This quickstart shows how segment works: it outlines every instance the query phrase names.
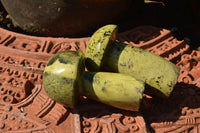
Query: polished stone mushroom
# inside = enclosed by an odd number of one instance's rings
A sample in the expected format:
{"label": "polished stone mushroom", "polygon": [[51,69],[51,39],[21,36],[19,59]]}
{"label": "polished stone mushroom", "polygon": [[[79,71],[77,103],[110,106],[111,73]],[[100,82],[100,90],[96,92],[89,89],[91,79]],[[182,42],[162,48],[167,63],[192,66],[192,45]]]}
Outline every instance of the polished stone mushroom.
{"label": "polished stone mushroom", "polygon": [[137,47],[116,41],[117,31],[117,25],[111,25],[107,25],[97,30],[92,36],[87,46],[85,55],[87,59],[86,60],[86,67],[91,71],[107,71],[118,72],[130,75],[136,78],[145,82],[152,92],[158,96],[166,98],[170,95],[177,81],[179,74],[179,69],[177,66],[161,57],[152,53]]}
{"label": "polished stone mushroom", "polygon": [[44,88],[47,93],[50,97],[56,101],[65,105],[72,108],[76,106],[78,102],[80,95],[84,95],[90,98],[101,102],[121,109],[133,111],[139,111],[140,103],[143,97],[144,86],[144,82],[137,80],[131,76],[118,73],[98,72],[88,72],[84,71],[85,69],[85,57],[83,53],[75,51],[66,51],[64,52],[58,53],[51,57],[44,71],[43,78],[43,82]]}

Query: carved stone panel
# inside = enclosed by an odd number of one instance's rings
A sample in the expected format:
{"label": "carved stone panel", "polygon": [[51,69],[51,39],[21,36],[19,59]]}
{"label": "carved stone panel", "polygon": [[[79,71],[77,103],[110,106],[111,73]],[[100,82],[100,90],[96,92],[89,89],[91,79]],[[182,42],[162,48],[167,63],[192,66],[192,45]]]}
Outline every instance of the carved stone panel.
{"label": "carved stone panel", "polygon": [[70,109],[54,101],[47,96],[42,85],[42,76],[44,68],[49,58],[54,54],[62,51],[71,50],[78,50],[84,52],[90,38],[62,38],[40,37],[29,36],[16,33],[0,28],[0,120],[0,132],[47,132],[86,133],[101,133],[99,132],[112,133],[117,132],[121,133],[136,132],[136,133],[147,132],[200,132],[200,113],[200,59],[200,53],[197,51],[190,52],[189,47],[185,42],[175,39],[169,30],[156,28],[151,26],[145,26],[143,27],[138,27],[129,31],[119,34],[118,40],[134,46],[143,48],[177,64],[181,69],[178,83],[169,99],[163,101],[159,99],[144,95],[145,103],[140,112],[135,112],[119,110],[109,106],[84,98],[80,99],[80,105],[74,109]]}

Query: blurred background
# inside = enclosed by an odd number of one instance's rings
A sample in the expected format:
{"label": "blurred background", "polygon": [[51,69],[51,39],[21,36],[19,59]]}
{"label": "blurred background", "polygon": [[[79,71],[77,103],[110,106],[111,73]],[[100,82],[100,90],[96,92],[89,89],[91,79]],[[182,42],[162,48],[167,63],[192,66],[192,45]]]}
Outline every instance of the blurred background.
{"label": "blurred background", "polygon": [[[191,49],[200,50],[200,23],[199,25],[200,19],[200,1],[198,0],[165,0],[154,2],[153,2],[146,0],[145,1],[139,0],[133,0],[130,8],[120,16],[121,18],[114,23],[119,25],[119,32],[121,32],[129,30],[138,26],[146,25],[150,25],[155,26],[160,28],[164,28],[172,31],[173,35],[174,36],[179,40],[185,40],[187,44],[189,44],[191,48]],[[11,21],[10,17],[2,5],[1,3],[0,6],[0,27],[17,32],[31,35],[35,35],[33,32],[33,34],[26,32],[20,28],[13,25],[12,21]],[[86,34],[82,36],[90,36],[90,34]],[[81,37],[80,35],[77,37]]]}

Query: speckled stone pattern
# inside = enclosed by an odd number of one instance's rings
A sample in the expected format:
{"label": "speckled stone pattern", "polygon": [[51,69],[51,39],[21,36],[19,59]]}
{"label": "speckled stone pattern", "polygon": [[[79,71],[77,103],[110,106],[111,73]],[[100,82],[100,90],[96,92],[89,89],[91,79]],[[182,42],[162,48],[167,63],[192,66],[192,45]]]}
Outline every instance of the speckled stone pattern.
{"label": "speckled stone pattern", "polygon": [[57,103],[47,96],[42,85],[42,74],[49,58],[56,53],[67,50],[79,50],[84,52],[89,38],[72,39],[70,38],[55,38],[35,37],[14,33],[0,28],[0,114],[0,132],[16,131],[19,132],[49,132],[78,133],[82,132],[85,133],[102,132],[106,133],[115,132],[133,132],[137,133],[146,132],[188,132],[195,133],[200,132],[200,76],[199,72],[200,60],[200,51],[190,51],[189,46],[184,41],[178,40],[172,36],[170,31],[165,29],[161,29],[149,26],[142,26],[120,34],[117,39],[122,42],[128,43],[131,45],[145,49],[175,63],[180,69],[180,75],[178,79],[178,83],[168,100],[161,100],[145,95],[144,98],[146,101],[140,112],[123,111],[88,99],[84,97],[80,101],[82,104],[74,110],[66,108],[62,105]]}
{"label": "speckled stone pattern", "polygon": [[100,71],[100,69],[103,63],[103,60],[105,51],[108,51],[109,45],[113,43],[116,39],[117,35],[117,26],[115,25],[108,25],[110,26],[105,26],[96,31],[93,35],[88,43],[87,48],[85,54],[86,58],[86,65],[87,65],[89,70],[94,71]]}
{"label": "speckled stone pattern", "polygon": [[82,79],[82,86],[79,87],[84,89],[84,94],[82,94],[88,97],[86,98],[90,98],[92,99],[103,103],[117,108],[120,109],[131,111],[139,111],[140,107],[140,104],[143,98],[143,94],[145,87],[144,81],[140,81],[131,76],[119,73],[99,72],[87,72]]}
{"label": "speckled stone pattern", "polygon": [[77,95],[79,90],[78,89],[78,84],[80,76],[80,75],[84,69],[84,63],[83,65],[84,59],[84,55],[82,52],[70,51],[64,51],[59,53],[58,53],[51,57],[48,62],[45,68],[43,76],[43,85],[48,95],[49,96],[54,100],[60,103],[64,104],[68,107],[70,107],[74,108],[74,107],[78,100],[78,96]]}
{"label": "speckled stone pattern", "polygon": [[87,59],[91,61],[87,63],[86,59],[86,67],[91,71],[99,70],[106,71],[105,68],[109,71],[126,74],[134,77],[145,82],[149,86],[149,90],[156,95],[163,98],[167,98],[171,93],[177,81],[179,74],[179,68],[174,64],[157,55],[140,48],[120,42],[114,41],[112,36],[117,36],[117,25],[106,25],[98,29],[92,36],[87,46],[85,54]]}

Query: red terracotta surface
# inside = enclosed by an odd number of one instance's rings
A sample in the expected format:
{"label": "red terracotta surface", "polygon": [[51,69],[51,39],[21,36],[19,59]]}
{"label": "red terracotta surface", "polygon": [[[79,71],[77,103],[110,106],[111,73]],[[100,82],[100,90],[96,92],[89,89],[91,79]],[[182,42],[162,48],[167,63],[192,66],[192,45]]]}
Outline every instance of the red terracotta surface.
{"label": "red terracotta surface", "polygon": [[0,28],[0,120],[0,132],[5,132],[9,131],[21,133],[22,132],[56,132],[77,133],[81,132],[86,133],[97,133],[102,132],[106,133],[123,132],[193,132],[200,132],[200,51],[190,51],[189,46],[183,41],[178,40],[174,38],[169,30],[156,28],[149,26],[144,26],[138,27],[129,31],[119,34],[118,40],[142,48],[159,55],[177,64],[181,69],[179,78],[176,86],[169,99],[163,100],[150,96],[144,95],[144,100],[140,112],[136,112],[124,111],[84,98],[80,101],[80,105],[75,109],[70,109],[63,106],[49,98],[42,87],[42,74],[45,66],[49,58],[54,54],[61,51],[70,50],[80,50],[84,52],[89,38],[61,38],[39,37],[29,36],[16,33]]}

